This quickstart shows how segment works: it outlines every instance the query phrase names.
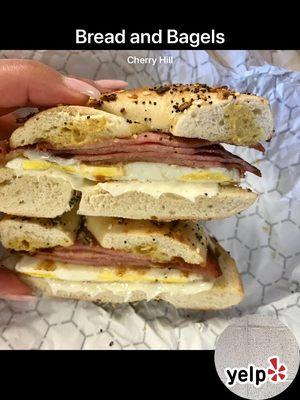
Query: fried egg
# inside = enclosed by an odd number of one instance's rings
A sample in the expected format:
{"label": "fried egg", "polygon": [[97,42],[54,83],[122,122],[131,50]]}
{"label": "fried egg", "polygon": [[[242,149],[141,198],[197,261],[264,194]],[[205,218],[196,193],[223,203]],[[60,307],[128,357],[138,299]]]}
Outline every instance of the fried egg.
{"label": "fried egg", "polygon": [[158,181],[162,182],[169,181],[187,182],[222,183],[239,182],[240,176],[238,169],[228,169],[220,167],[210,168],[194,168],[175,165],[170,165],[162,163],[142,162],[134,162],[122,164],[108,165],[91,165],[72,159],[65,159],[47,154],[34,151],[25,151],[24,156],[16,158],[8,162],[6,166],[13,169],[26,172],[33,171],[50,171],[63,172],[79,178],[91,181],[130,181],[149,182]]}
{"label": "fried egg", "polygon": [[16,266],[17,272],[25,274],[34,277],[59,280],[86,282],[102,282],[153,283],[163,283],[182,284],[194,282],[202,282],[203,278],[197,274],[189,273],[174,269],[153,267],[141,268],[119,267],[113,266],[103,267],[65,263],[57,261],[40,260],[29,256],[24,256]]}

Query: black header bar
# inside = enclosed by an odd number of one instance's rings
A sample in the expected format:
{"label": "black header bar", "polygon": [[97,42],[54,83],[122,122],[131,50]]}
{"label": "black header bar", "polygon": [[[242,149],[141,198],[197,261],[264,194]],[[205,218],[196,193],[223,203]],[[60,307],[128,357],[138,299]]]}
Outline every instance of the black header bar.
{"label": "black header bar", "polygon": [[60,50],[76,49],[80,50],[89,49],[99,50],[112,49],[120,50],[139,49],[187,49],[191,50],[212,49],[262,49],[266,50],[277,49],[300,49],[300,36],[297,30],[299,22],[293,20],[297,17],[289,16],[289,22],[284,26],[284,15],[278,25],[278,19],[265,18],[258,12],[255,17],[248,14],[241,18],[232,16],[232,21],[228,22],[225,18],[209,18],[189,16],[188,20],[182,16],[181,23],[176,22],[170,17],[162,23],[156,17],[153,23],[149,22],[149,18],[144,18],[142,9],[141,16],[134,19],[146,21],[131,23],[124,17],[120,22],[121,10],[118,14],[118,18],[107,18],[101,17],[97,18],[96,14],[91,13],[88,18],[77,19],[69,14],[68,19],[57,13],[52,18],[49,14],[47,19],[35,18],[28,19],[20,17],[11,24],[0,24],[0,46],[3,50],[40,49],[53,49]]}

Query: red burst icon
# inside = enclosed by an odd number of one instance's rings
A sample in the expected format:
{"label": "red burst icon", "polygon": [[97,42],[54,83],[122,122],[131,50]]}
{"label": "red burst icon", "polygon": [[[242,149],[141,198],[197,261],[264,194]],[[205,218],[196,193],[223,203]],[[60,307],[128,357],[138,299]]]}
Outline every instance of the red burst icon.
{"label": "red burst icon", "polygon": [[285,365],[279,361],[279,357],[275,356],[272,357],[268,359],[268,360],[270,364],[271,368],[268,368],[268,373],[270,381],[274,383],[279,383],[281,380],[281,382],[285,380],[287,376],[287,369]]}

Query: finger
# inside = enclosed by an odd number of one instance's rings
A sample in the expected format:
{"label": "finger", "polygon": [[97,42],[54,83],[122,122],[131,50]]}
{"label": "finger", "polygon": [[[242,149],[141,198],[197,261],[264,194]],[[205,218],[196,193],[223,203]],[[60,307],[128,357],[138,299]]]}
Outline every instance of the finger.
{"label": "finger", "polygon": [[18,108],[16,107],[12,107],[8,108],[6,107],[4,108],[0,108],[0,116],[8,114],[16,110]]}
{"label": "finger", "polygon": [[96,80],[96,81],[83,77],[76,75],[68,75],[68,77],[75,78],[90,84],[98,89],[102,92],[110,91],[122,89],[128,86],[128,82],[121,80]]}
{"label": "finger", "polygon": [[20,300],[25,301],[32,300],[33,296],[31,290],[11,271],[0,268],[0,298],[10,300]]}
{"label": "finger", "polygon": [[102,92],[106,91],[110,91],[122,89],[126,88],[128,85],[129,84],[125,81],[121,80],[96,80],[95,83],[96,87]]}
{"label": "finger", "polygon": [[16,119],[16,115],[13,113],[11,113],[4,116],[0,117],[0,140],[3,140],[9,138],[10,135],[18,126]]}
{"label": "finger", "polygon": [[59,104],[85,104],[90,96],[96,98],[100,96],[99,90],[86,82],[77,79],[65,77],[55,70],[39,62],[30,60],[6,60],[0,60],[0,109],[5,108],[29,106],[35,105],[44,106],[51,106]]}

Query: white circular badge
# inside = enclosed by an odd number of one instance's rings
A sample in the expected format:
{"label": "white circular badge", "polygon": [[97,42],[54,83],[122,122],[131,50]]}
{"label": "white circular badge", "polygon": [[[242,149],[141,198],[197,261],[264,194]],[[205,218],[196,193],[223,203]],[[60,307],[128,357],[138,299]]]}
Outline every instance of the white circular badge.
{"label": "white circular badge", "polygon": [[218,375],[227,388],[237,395],[246,399],[269,399],[281,393],[291,384],[297,373],[299,366],[299,347],[294,336],[287,326],[277,320],[267,316],[257,315],[249,315],[244,317],[233,320],[230,326],[227,327],[219,337],[216,344],[215,355],[215,364]]}

